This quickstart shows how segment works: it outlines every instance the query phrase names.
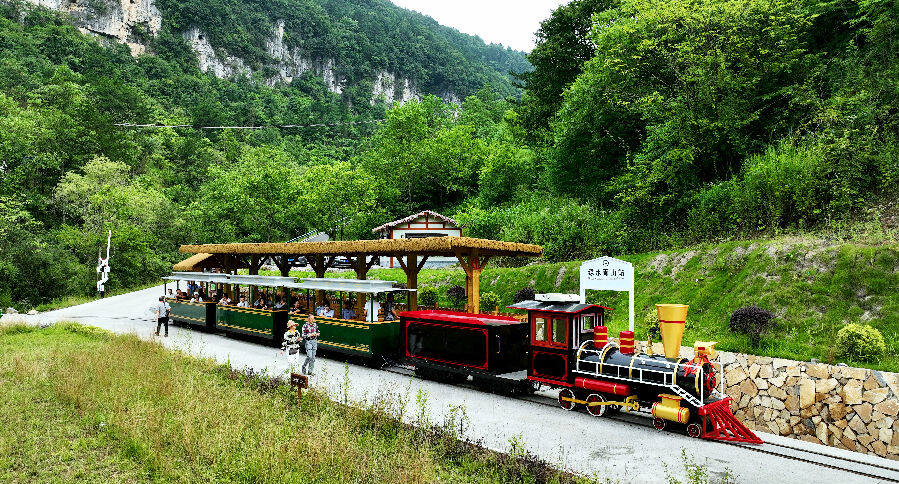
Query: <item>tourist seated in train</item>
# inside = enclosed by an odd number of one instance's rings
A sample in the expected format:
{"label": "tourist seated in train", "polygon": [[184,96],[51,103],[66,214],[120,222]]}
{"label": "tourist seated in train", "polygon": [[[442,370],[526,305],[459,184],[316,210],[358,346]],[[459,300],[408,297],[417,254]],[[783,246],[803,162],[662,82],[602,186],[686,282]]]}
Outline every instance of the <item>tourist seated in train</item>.
{"label": "tourist seated in train", "polygon": [[326,317],[334,317],[334,310],[330,308],[330,306],[326,303],[321,305],[316,308],[316,315]]}
{"label": "tourist seated in train", "polygon": [[344,307],[342,311],[342,319],[345,319],[350,320],[355,319],[356,315],[355,311],[352,307],[348,308]]}
{"label": "tourist seated in train", "polygon": [[195,292],[193,297],[191,298],[190,302],[199,303],[204,301],[203,297],[201,296],[200,292]]}
{"label": "tourist seated in train", "polygon": [[287,305],[286,302],[279,297],[276,297],[275,300],[273,307],[274,310],[282,310],[287,309]]}
{"label": "tourist seated in train", "polygon": [[265,298],[263,294],[260,294],[259,296],[253,304],[252,307],[256,309],[263,309],[266,307],[266,303]]}
{"label": "tourist seated in train", "polygon": [[238,302],[237,307],[245,307],[243,308],[249,307],[249,303],[246,297],[245,296],[241,296],[243,297],[240,297],[240,301]]}
{"label": "tourist seated in train", "polygon": [[394,309],[394,297],[393,293],[387,293],[386,300],[383,310],[383,321],[393,321],[397,319]]}
{"label": "tourist seated in train", "polygon": [[230,297],[229,299],[227,295],[225,295],[219,300],[218,304],[222,306],[229,306],[231,303]]}
{"label": "tourist seated in train", "polygon": [[298,299],[296,300],[295,300],[293,305],[291,308],[290,312],[293,314],[298,314],[302,312],[302,309],[301,304],[299,299]]}

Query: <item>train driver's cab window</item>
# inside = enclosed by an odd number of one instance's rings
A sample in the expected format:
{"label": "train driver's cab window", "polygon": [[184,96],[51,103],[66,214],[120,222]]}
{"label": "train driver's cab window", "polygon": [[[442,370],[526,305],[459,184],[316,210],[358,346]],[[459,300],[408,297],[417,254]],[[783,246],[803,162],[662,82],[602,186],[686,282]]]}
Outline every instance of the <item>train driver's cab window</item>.
{"label": "train driver's cab window", "polygon": [[535,341],[547,341],[547,323],[545,318],[539,318],[535,318],[535,322],[534,337]]}
{"label": "train driver's cab window", "polygon": [[564,344],[566,337],[566,324],[567,320],[563,318],[553,318],[552,339],[553,343]]}
{"label": "train driver's cab window", "polygon": [[583,315],[582,318],[582,325],[581,332],[592,332],[595,325],[596,317],[593,315]]}

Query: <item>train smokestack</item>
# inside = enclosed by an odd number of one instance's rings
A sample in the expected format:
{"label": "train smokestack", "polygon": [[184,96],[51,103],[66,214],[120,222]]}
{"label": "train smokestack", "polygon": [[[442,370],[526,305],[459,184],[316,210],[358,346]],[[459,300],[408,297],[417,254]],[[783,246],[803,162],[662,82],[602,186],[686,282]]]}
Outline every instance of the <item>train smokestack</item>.
{"label": "train smokestack", "polygon": [[687,313],[689,306],[680,304],[656,304],[665,356],[665,358],[674,359],[678,358],[684,331]]}

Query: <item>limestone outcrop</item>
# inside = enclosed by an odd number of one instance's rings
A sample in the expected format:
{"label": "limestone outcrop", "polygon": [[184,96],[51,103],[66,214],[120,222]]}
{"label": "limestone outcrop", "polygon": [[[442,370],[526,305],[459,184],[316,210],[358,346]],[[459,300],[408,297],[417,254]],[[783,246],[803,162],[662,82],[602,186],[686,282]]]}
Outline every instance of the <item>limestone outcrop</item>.
{"label": "limestone outcrop", "polygon": [[[34,4],[68,14],[83,33],[94,35],[102,39],[126,44],[133,55],[152,54],[149,41],[158,34],[162,27],[163,17],[152,0],[27,0]],[[347,80],[341,75],[334,59],[309,56],[300,49],[288,47],[285,43],[285,22],[279,19],[274,24],[265,46],[269,57],[265,71],[276,73],[264,79],[265,84],[288,83],[309,71],[321,78],[328,91],[341,95],[347,86]],[[181,33],[196,54],[200,69],[221,78],[253,75],[254,71],[246,60],[214,48],[200,26],[192,26]],[[383,69],[374,75],[371,103],[402,103],[420,99],[422,95],[414,81]],[[461,100],[454,92],[447,91],[437,94],[448,102],[460,104]]]}

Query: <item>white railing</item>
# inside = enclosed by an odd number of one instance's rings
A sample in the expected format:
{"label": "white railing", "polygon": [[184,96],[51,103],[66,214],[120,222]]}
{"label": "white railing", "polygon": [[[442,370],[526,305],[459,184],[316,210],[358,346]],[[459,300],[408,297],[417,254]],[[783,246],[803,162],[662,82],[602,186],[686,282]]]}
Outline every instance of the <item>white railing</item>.
{"label": "white railing", "polygon": [[[666,387],[692,404],[697,407],[703,406],[706,380],[703,367],[692,363],[683,364],[667,361],[667,367],[663,370],[650,369],[606,363],[602,361],[604,353],[619,345],[611,342],[601,349],[589,349],[585,347],[593,341],[586,341],[578,348],[575,368],[574,372],[598,377],[602,377]],[[699,385],[698,398],[689,392],[675,384],[676,375],[679,370],[688,368],[695,372]],[[719,397],[723,394],[723,375],[721,363],[709,362],[718,376],[716,387],[712,391],[712,395]],[[660,360],[648,360],[638,355],[634,355],[638,362],[652,361],[657,364]],[[585,357],[591,354],[597,356],[598,361],[585,361]],[[647,381],[647,377],[655,376],[654,381]],[[603,373],[599,372],[602,366]]]}

